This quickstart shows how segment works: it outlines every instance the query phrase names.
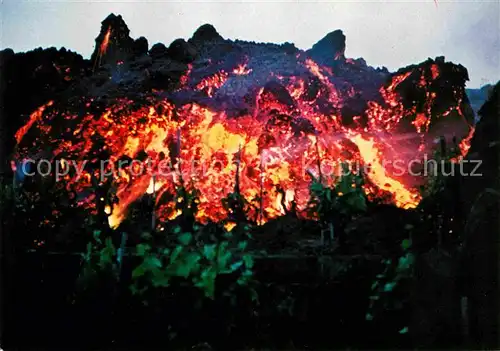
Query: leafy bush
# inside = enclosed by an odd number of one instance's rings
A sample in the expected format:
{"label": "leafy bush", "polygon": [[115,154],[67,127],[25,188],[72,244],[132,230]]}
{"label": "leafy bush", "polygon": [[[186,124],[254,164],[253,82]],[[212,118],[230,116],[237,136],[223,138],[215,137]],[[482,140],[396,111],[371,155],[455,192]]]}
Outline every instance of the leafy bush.
{"label": "leafy bush", "polygon": [[[222,275],[238,274],[236,283],[241,286],[246,286],[252,281],[253,258],[246,251],[247,241],[240,241],[235,248],[229,240],[222,240],[216,243],[196,243],[195,239],[203,229],[200,225],[194,227],[195,232],[182,232],[181,226],[175,226],[164,235],[176,237],[178,242],[173,248],[163,245],[152,245],[146,242],[139,244],[136,248],[136,253],[143,261],[133,270],[132,277],[134,282],[131,288],[134,294],[140,294],[151,288],[167,288],[172,284],[178,284],[186,286],[192,286],[202,290],[207,298],[213,299],[216,293],[215,288],[216,279]],[[151,237],[145,234],[145,238]],[[225,234],[229,237],[230,233]]]}
{"label": "leafy bush", "polygon": [[[405,285],[408,284],[413,274],[413,268],[415,259],[414,255],[411,251],[411,240],[405,239],[401,243],[402,254],[397,260],[389,259],[384,259],[383,262],[385,267],[383,272],[377,275],[375,280],[372,285],[372,294],[370,297],[369,309],[366,315],[366,320],[372,320],[378,316],[383,314],[389,311],[402,310],[407,300],[408,295],[405,291]],[[403,334],[408,331],[408,326],[401,326],[400,333]]]}
{"label": "leafy bush", "polygon": [[81,289],[86,289],[92,285],[100,283],[102,278],[116,282],[119,274],[117,261],[116,259],[117,251],[110,236],[102,238],[101,231],[95,229],[92,240],[88,242],[86,252],[82,254],[82,271],[79,277],[78,283]]}

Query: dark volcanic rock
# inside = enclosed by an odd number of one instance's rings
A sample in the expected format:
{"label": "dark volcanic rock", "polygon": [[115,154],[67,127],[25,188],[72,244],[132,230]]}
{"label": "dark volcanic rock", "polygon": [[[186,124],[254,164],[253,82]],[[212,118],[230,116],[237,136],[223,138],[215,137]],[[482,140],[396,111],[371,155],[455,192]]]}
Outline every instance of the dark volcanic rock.
{"label": "dark volcanic rock", "polygon": [[294,107],[294,102],[290,95],[288,91],[283,85],[276,81],[270,81],[264,86],[261,97],[263,97],[269,94],[271,98],[275,99],[278,102],[282,104],[287,107]]}
{"label": "dark volcanic rock", "polygon": [[134,56],[140,56],[148,54],[149,46],[147,39],[144,37],[139,37],[139,38],[135,40],[133,46],[133,50]]}
{"label": "dark volcanic rock", "polygon": [[[414,110],[416,114],[422,113],[431,117],[429,133],[425,136],[430,140],[443,136],[448,144],[452,144],[454,136],[461,139],[467,136],[474,122],[474,113],[470,106],[465,90],[465,84],[469,79],[467,69],[461,65],[456,65],[451,62],[445,62],[444,57],[438,57],[434,60],[430,59],[417,65],[413,65],[400,69],[392,77],[409,74],[403,81],[396,86],[394,90],[399,95],[405,110]],[[408,119],[399,124],[398,128],[401,133],[416,129],[412,124],[412,120]],[[427,105],[428,96],[439,96],[439,99],[433,99],[431,104]],[[455,108],[450,109],[450,101],[456,102]]]}
{"label": "dark volcanic rock", "polygon": [[0,69],[2,69],[5,63],[15,54],[13,50],[9,48],[0,51]]}
{"label": "dark volcanic rock", "polygon": [[155,60],[156,59],[162,59],[168,57],[168,50],[166,46],[162,43],[155,43],[149,51],[149,55]]}
{"label": "dark volcanic rock", "polygon": [[223,40],[223,38],[211,24],[204,24],[197,29],[189,41],[192,44],[196,46],[204,45],[205,44]]}
{"label": "dark volcanic rock", "polygon": [[490,84],[483,86],[479,89],[466,89],[466,92],[470,102],[472,108],[476,114],[476,121],[478,116],[477,115],[479,110],[485,102],[486,102],[493,90],[494,86]]}
{"label": "dark volcanic rock", "polygon": [[314,44],[312,48],[307,51],[307,54],[317,62],[321,64],[330,64],[336,60],[341,60],[345,59],[344,53],[345,53],[346,42],[346,38],[341,30],[336,30],[328,34],[322,39],[315,44]]}
{"label": "dark volcanic rock", "polygon": [[179,62],[168,59],[169,60],[163,60],[159,62],[154,64],[149,70],[149,79],[148,86],[153,89],[170,90],[177,86],[180,78],[188,69],[187,65]]}
{"label": "dark volcanic rock", "polygon": [[[481,118],[475,128],[475,132],[471,140],[470,148],[467,157],[468,162],[463,164],[464,174],[476,174],[481,176],[471,176],[463,177],[463,184],[461,185],[464,193],[463,200],[467,207],[470,208],[476,197],[484,188],[489,187],[500,191],[500,81],[493,89],[489,99],[481,108],[479,111]],[[481,163],[478,169],[473,172],[476,167],[478,161]]]}
{"label": "dark volcanic rock", "polygon": [[[498,260],[500,228],[500,82],[495,87],[490,97],[480,110],[481,118],[476,127],[469,152],[464,162],[455,165],[455,175],[449,176],[442,190],[438,193],[422,202],[421,206],[428,210],[435,206],[431,211],[444,218],[453,219],[454,226],[443,231],[443,242],[449,252],[454,252],[447,243],[461,241],[460,252],[461,265],[453,273],[453,279],[460,279],[460,294],[468,298],[467,310],[471,348],[478,349],[498,349],[498,316],[500,312],[498,301],[499,290],[498,281],[499,271]],[[436,345],[432,339],[425,346]],[[435,228],[428,228],[428,232],[436,232]],[[441,282],[435,282],[431,285],[445,285]],[[448,324],[452,324],[450,320],[457,317],[449,316]],[[452,254],[454,261],[459,255]],[[418,235],[420,241],[426,239]],[[428,238],[426,242],[432,242],[432,238]],[[455,301],[460,297],[454,296]]]}
{"label": "dark volcanic rock", "polygon": [[96,45],[93,53],[91,57],[91,61],[95,67],[107,64],[115,65],[121,61],[127,61],[131,56],[133,52],[134,43],[133,39],[129,36],[130,31],[121,16],[122,15],[117,16],[111,13],[101,24],[101,30],[99,35],[95,40]]}
{"label": "dark volcanic rock", "polygon": [[180,62],[185,63],[190,63],[194,61],[196,57],[197,52],[195,47],[183,39],[177,39],[172,42],[168,49],[168,55],[173,59]]}
{"label": "dark volcanic rock", "polygon": [[143,69],[147,68],[151,66],[153,62],[152,57],[148,55],[144,55],[139,57],[131,63],[131,67],[134,68],[139,69]]}
{"label": "dark volcanic rock", "polygon": [[466,295],[469,299],[468,318],[470,322],[470,336],[475,347],[479,349],[499,349],[499,338],[498,317],[500,312],[499,303],[499,266],[500,208],[500,192],[491,189],[487,189],[479,195],[469,215],[465,229],[465,244],[466,254],[464,268]]}

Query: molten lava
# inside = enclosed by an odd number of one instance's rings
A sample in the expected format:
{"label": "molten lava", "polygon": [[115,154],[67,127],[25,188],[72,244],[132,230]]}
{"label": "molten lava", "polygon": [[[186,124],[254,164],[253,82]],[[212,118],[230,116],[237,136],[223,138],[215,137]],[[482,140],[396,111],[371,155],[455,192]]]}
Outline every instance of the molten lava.
{"label": "molten lava", "polygon": [[[104,110],[94,109],[94,99],[86,99],[78,113],[71,113],[50,103],[39,108],[16,134],[20,157],[26,157],[35,149],[47,148],[52,150],[55,158],[87,163],[81,176],[71,173],[64,178],[66,189],[81,193],[110,179],[116,188],[117,203],[107,203],[105,209],[112,227],[117,227],[126,216],[128,207],[146,194],[153,195],[159,219],[171,219],[180,214],[173,201],[176,188],[182,178],[186,187],[198,189],[200,196],[198,219],[202,222],[223,220],[228,217],[221,200],[234,190],[237,178],[241,194],[249,204],[248,215],[256,220],[263,213],[260,223],[283,214],[293,202],[299,215],[306,217],[311,174],[332,186],[338,179],[342,163],[348,162],[354,169],[364,168],[365,190],[370,197],[389,197],[391,202],[402,208],[414,208],[422,198],[418,191],[412,188],[405,175],[395,175],[384,161],[399,159],[406,161],[421,157],[427,149],[421,136],[428,131],[435,93],[425,94],[424,112],[418,112],[413,108],[405,108],[396,90],[413,71],[394,75],[391,82],[380,90],[381,100],[369,102],[364,115],[368,122],[345,126],[342,121],[343,98],[355,96],[354,88],[350,85],[345,96],[334,83],[332,70],[306,58],[301,63],[307,75],[271,75],[255,92],[252,109],[230,118],[224,109],[215,109],[197,102],[178,104],[159,94],[150,94],[139,102],[128,99],[109,100]],[[211,99],[230,79],[248,79],[256,70],[248,64],[241,64],[230,70],[218,72],[191,83],[192,65],[182,79],[178,92],[194,91]],[[403,152],[397,130],[401,120],[412,117],[416,142]],[[90,195],[80,202],[83,207],[95,211],[94,198]],[[426,79],[437,79],[440,73],[437,66],[433,66]],[[472,132],[460,145],[465,154]],[[109,30],[99,51],[104,52],[109,38]],[[25,136],[35,126],[41,133]],[[273,81],[274,85],[264,84]]]}

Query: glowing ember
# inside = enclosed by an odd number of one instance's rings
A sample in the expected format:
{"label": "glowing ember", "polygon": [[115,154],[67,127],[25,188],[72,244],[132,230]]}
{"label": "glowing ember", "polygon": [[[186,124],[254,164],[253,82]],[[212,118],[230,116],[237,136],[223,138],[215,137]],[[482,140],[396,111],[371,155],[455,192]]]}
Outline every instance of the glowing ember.
{"label": "glowing ember", "polygon": [[471,127],[469,133],[459,144],[460,156],[459,154],[458,158],[453,158],[452,160],[453,162],[457,162],[464,158],[467,154],[470,148],[470,143],[475,131],[475,127]]}
{"label": "glowing ember", "polygon": [[252,72],[252,69],[247,69],[246,66],[247,65],[241,64],[239,66],[233,70],[233,73],[237,75],[247,75]]}
{"label": "glowing ember", "polygon": [[475,127],[471,127],[470,131],[467,137],[462,140],[459,145],[460,151],[461,151],[461,155],[464,157],[467,155],[468,151],[470,148],[470,143],[475,131]]}
{"label": "glowing ember", "polygon": [[411,123],[418,129],[416,130],[420,133],[422,132],[422,128],[425,127],[427,131],[428,130],[430,119],[426,117],[426,115],[422,113],[418,113],[414,121]]}
{"label": "glowing ember", "polygon": [[106,53],[108,46],[110,42],[110,38],[112,30],[110,25],[101,43],[99,52],[100,56],[104,55]]}
{"label": "glowing ember", "polygon": [[212,97],[213,91],[216,89],[220,88],[226,81],[228,77],[227,73],[223,71],[220,72],[210,77],[205,78],[201,82],[196,85],[196,89],[199,90],[205,91],[208,96]]}
{"label": "glowing ember", "polygon": [[16,132],[15,136],[17,143],[20,143],[27,131],[32,127],[34,123],[40,121],[43,115],[43,113],[45,109],[53,104],[53,101],[51,101],[46,104],[40,107],[34,112],[30,115],[30,118],[27,123]]}

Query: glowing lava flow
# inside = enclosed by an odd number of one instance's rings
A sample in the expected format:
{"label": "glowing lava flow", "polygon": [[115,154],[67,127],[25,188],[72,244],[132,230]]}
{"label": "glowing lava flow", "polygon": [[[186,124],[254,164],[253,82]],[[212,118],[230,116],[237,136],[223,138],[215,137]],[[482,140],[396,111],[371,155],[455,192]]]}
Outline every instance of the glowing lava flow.
{"label": "glowing lava flow", "polygon": [[112,29],[111,31],[111,27],[109,27],[106,33],[100,46],[99,54],[102,56],[103,55],[106,53],[110,40]]}
{"label": "glowing lava flow", "polygon": [[21,143],[20,142],[29,129],[33,126],[34,123],[39,121],[42,118],[44,110],[48,107],[52,106],[53,102],[54,101],[49,101],[47,104],[43,105],[31,114],[29,119],[27,123],[23,126],[16,132],[15,136],[17,143]]}
{"label": "glowing lava flow", "polygon": [[404,208],[413,208],[421,199],[420,194],[414,190],[410,190],[403,184],[387,175],[387,173],[378,150],[373,139],[366,139],[359,135],[353,135],[353,140],[359,148],[361,156],[365,163],[369,165],[368,177],[378,188],[394,194],[394,199],[396,206]]}
{"label": "glowing lava flow", "polygon": [[[309,79],[319,80],[320,88],[312,94],[306,90],[309,82],[303,77],[278,77],[289,99],[277,98],[276,92],[262,88],[256,92],[254,109],[232,118],[227,117],[225,111],[217,111],[193,102],[178,107],[164,97],[150,96],[138,107],[134,101],[122,99],[111,100],[104,111],[96,115],[91,111],[92,101],[86,101],[81,114],[60,113],[53,107],[47,112],[48,104],[35,111],[26,125],[15,134],[21,154],[28,155],[33,144],[35,149],[50,145],[56,158],[90,162],[78,179],[73,175],[65,176],[66,189],[81,193],[92,188],[93,178],[101,185],[105,184],[104,172],[110,177],[116,188],[117,203],[107,203],[105,209],[112,227],[118,226],[126,217],[129,206],[146,194],[154,194],[158,218],[164,220],[173,218],[179,214],[173,201],[176,187],[181,176],[188,188],[195,187],[200,193],[198,220],[203,222],[224,220],[228,217],[221,200],[233,191],[237,178],[241,194],[248,202],[247,214],[254,219],[259,217],[261,204],[264,217],[261,222],[280,216],[293,201],[299,215],[305,216],[309,198],[310,174],[322,175],[323,181],[331,185],[338,179],[339,165],[346,161],[368,166],[366,192],[374,197],[390,195],[390,200],[399,207],[410,208],[417,206],[421,195],[385,169],[382,161],[388,148],[386,135],[395,129],[402,119],[415,114],[414,110],[405,110],[395,90],[412,72],[396,75],[388,86],[379,90],[386,106],[370,101],[365,113],[368,118],[366,126],[346,127],[342,125],[339,110],[343,103],[341,94],[331,82],[332,71],[307,58],[302,64],[310,72]],[[210,97],[233,76],[244,76],[253,71],[245,65],[238,65],[232,72],[221,71],[198,82],[193,89]],[[413,123],[416,135],[427,132],[431,112],[418,113]],[[34,140],[24,141],[26,131],[35,126],[42,132],[53,128],[53,133],[42,133]],[[321,99],[333,107],[332,113],[322,112],[315,102]],[[183,76],[180,89],[189,89],[190,73]],[[85,208],[96,211],[90,196],[81,203]],[[432,80],[440,76],[437,66],[432,68]],[[100,160],[106,160],[106,168],[94,165]],[[428,106],[436,96],[426,94]],[[409,157],[418,155],[418,143]],[[133,160],[120,166],[120,161]],[[464,140],[463,152],[467,152]]]}

